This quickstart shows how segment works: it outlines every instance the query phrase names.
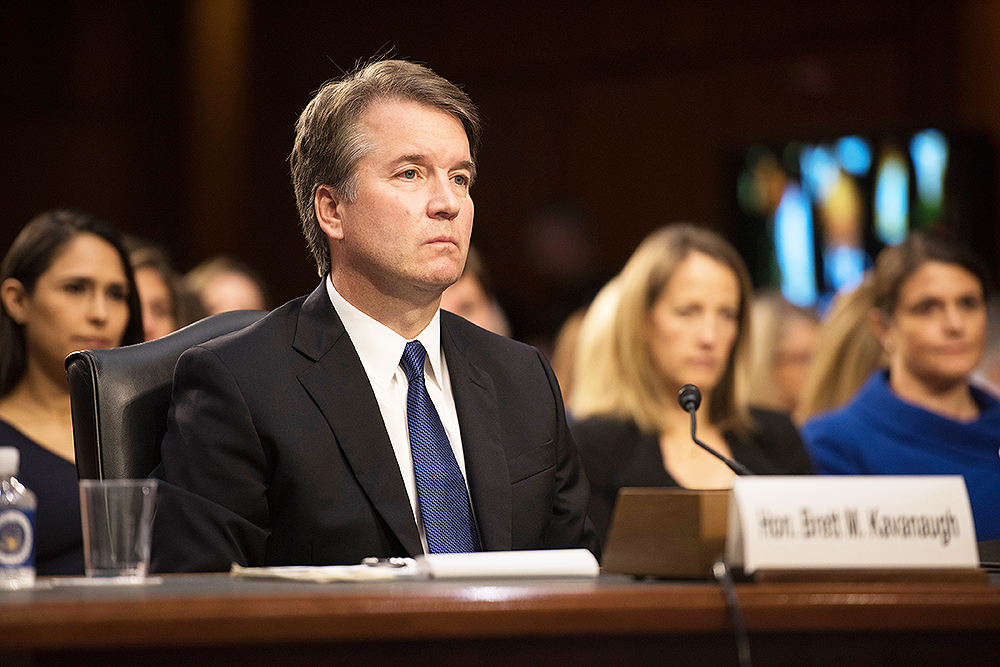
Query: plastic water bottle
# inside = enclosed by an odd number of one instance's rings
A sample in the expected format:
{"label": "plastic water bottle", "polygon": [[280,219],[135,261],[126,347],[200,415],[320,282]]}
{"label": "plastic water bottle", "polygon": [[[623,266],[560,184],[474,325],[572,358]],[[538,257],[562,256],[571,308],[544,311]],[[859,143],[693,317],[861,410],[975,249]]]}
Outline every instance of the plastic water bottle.
{"label": "plastic water bottle", "polygon": [[33,586],[35,581],[35,519],[36,499],[34,493],[24,487],[16,478],[19,467],[19,450],[13,447],[0,447],[0,589],[19,589]]}

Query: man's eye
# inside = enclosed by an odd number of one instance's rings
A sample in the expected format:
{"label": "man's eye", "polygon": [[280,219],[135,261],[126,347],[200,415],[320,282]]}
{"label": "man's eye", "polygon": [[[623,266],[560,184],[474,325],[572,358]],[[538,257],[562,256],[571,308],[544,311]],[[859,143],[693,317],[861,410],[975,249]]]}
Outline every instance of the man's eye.
{"label": "man's eye", "polygon": [[405,179],[410,180],[414,180],[417,176],[417,171],[414,169],[408,169],[401,172],[400,176]]}
{"label": "man's eye", "polygon": [[469,179],[466,175],[460,174],[454,177],[455,182],[460,186],[465,187],[469,185]]}

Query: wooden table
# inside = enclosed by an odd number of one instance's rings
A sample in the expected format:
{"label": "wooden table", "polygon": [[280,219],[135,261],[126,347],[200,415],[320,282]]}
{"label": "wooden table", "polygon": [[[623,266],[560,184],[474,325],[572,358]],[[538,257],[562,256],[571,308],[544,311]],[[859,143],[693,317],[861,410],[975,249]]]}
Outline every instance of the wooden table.
{"label": "wooden table", "polygon": [[[154,666],[327,664],[342,665],[531,665],[736,665],[735,641],[721,589],[710,583],[639,581],[607,574],[591,581],[545,580],[407,581],[321,584],[232,578],[227,575],[167,575],[161,585],[53,588],[0,593],[0,665],[88,664]],[[1000,586],[993,584],[742,584],[737,586],[755,665],[993,665],[1000,664]]]}

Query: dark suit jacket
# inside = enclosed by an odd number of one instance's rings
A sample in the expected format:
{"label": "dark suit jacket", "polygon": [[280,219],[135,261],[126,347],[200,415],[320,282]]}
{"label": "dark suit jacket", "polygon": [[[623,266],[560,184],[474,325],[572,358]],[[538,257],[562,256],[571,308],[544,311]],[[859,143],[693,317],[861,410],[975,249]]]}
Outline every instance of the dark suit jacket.
{"label": "dark suit jacket", "polygon": [[[602,540],[606,536],[618,492],[623,487],[675,487],[679,485],[666,470],[656,433],[641,431],[634,421],[603,417],[591,417],[571,423],[571,430],[576,441],[592,488],[588,512]],[[723,434],[734,458],[758,475],[815,474],[813,463],[795,426],[785,413],[752,408],[750,413],[757,428],[754,432],[741,436],[728,431]]]}
{"label": "dark suit jacket", "polygon": [[[420,554],[421,544],[408,497],[373,391],[356,351],[321,282],[311,295],[292,301],[246,329],[190,349],[181,356],[176,367],[168,432],[162,444],[162,463],[153,474],[162,480],[154,524],[153,567],[155,571],[227,571],[233,561],[245,566],[356,564],[363,558]],[[586,547],[597,553],[596,533],[585,518],[588,485],[566,422],[557,382],[545,358],[534,348],[487,332],[450,313],[441,312],[441,338],[459,419],[469,488],[484,551]]]}

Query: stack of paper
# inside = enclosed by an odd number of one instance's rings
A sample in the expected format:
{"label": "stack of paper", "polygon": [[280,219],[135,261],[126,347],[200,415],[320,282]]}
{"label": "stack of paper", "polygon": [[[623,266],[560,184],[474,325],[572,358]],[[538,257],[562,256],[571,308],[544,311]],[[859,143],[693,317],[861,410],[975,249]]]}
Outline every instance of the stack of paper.
{"label": "stack of paper", "polygon": [[232,576],[288,579],[317,582],[393,580],[403,578],[421,578],[442,579],[475,578],[596,577],[600,570],[595,556],[585,549],[563,550],[552,550],[485,552],[462,554],[436,554],[419,556],[415,559],[372,560],[369,564],[345,566],[311,566],[243,567],[234,563],[230,572]]}

